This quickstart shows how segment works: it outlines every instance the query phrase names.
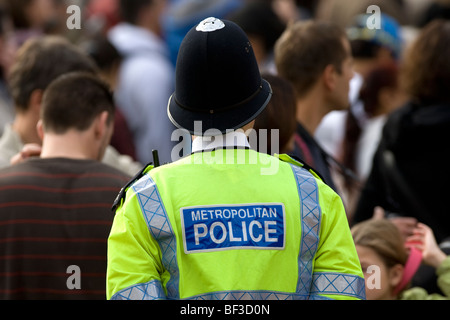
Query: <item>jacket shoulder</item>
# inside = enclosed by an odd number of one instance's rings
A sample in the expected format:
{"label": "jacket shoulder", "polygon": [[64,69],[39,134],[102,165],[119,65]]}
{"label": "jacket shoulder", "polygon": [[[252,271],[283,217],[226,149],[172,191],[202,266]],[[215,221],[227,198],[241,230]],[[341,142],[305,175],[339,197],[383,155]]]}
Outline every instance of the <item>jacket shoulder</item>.
{"label": "jacket shoulder", "polygon": [[302,160],[299,158],[295,156],[284,154],[280,154],[282,155],[275,155],[279,160],[304,169],[313,175],[315,178],[321,180],[319,181],[324,181],[320,174],[316,172],[313,168],[308,165]]}
{"label": "jacket shoulder", "polygon": [[126,193],[131,186],[136,182],[140,180],[144,175],[151,171],[154,167],[152,163],[150,163],[145,166],[123,187],[121,189],[115,200],[111,209],[114,213],[115,212],[125,199],[126,195]]}

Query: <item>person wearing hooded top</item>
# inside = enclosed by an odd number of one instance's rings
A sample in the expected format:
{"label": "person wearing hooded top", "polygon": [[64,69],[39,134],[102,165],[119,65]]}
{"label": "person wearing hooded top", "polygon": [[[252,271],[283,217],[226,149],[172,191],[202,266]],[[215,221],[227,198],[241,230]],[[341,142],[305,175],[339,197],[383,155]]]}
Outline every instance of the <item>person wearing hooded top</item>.
{"label": "person wearing hooded top", "polygon": [[[119,6],[122,22],[108,32],[108,39],[117,49],[123,58],[119,73],[119,78],[116,91],[116,102],[124,116],[130,130],[133,136],[137,160],[141,163],[148,164],[152,159],[152,150],[158,150],[159,156],[162,163],[173,162],[172,151],[176,144],[172,139],[172,132],[176,129],[170,121],[166,112],[167,101],[174,89],[173,68],[170,58],[168,47],[163,38],[161,20],[162,15],[166,8],[168,0],[119,0]],[[186,136],[185,143],[191,141]]]}
{"label": "person wearing hooded top", "polygon": [[[375,153],[371,172],[361,194],[354,216],[355,223],[371,218],[375,207],[381,207],[389,213],[402,217],[410,217],[429,226],[433,231],[439,244],[450,236],[450,217],[446,212],[448,184],[450,172],[445,155],[445,139],[450,133],[450,99],[448,94],[450,87],[450,63],[447,58],[450,53],[450,48],[447,44],[450,39],[450,23],[440,20],[431,23],[425,27],[407,52],[401,76],[410,99],[408,103],[391,114],[388,119],[383,131],[379,147]],[[403,230],[405,236],[410,236],[415,223],[410,223]]]}

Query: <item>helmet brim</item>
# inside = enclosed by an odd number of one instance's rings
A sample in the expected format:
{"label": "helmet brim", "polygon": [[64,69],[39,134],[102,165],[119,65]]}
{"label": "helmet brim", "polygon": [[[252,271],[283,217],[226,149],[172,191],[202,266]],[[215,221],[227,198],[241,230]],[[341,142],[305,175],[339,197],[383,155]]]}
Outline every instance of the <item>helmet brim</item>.
{"label": "helmet brim", "polygon": [[[264,111],[272,96],[272,90],[270,85],[266,80],[262,79],[260,91],[251,99],[246,101],[238,106],[220,111],[208,112],[201,112],[181,106],[176,100],[176,92],[170,97],[167,109],[169,118],[174,125],[178,128],[187,130],[192,135],[198,136],[209,135],[214,135],[218,133],[224,134],[231,130],[235,130],[243,127],[258,117]],[[211,101],[212,107],[215,101]]]}

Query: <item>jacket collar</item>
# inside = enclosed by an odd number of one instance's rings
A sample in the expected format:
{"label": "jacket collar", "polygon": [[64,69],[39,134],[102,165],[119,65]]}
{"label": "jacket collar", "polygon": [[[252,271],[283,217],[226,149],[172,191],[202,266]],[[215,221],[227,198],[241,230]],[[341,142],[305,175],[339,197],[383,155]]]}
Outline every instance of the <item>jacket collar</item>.
{"label": "jacket collar", "polygon": [[243,132],[238,131],[234,131],[227,134],[214,136],[199,136],[194,138],[192,145],[192,153],[206,151],[211,151],[216,149],[231,148],[242,148],[249,149],[250,147],[247,137]]}

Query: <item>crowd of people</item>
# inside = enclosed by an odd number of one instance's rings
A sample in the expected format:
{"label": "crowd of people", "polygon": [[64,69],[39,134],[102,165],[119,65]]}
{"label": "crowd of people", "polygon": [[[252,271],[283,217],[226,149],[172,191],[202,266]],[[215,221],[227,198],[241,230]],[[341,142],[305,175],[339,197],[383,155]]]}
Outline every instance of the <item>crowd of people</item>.
{"label": "crowd of people", "polygon": [[[185,129],[180,136],[172,134],[181,128],[168,111],[168,104],[201,100],[215,101],[213,93],[205,83],[226,84],[214,74],[201,71],[188,74],[194,85],[182,93],[179,49],[185,35],[203,19],[213,16],[238,24],[247,35],[261,75],[271,85],[272,97],[265,110],[257,114],[253,128],[260,139],[262,131],[269,134],[250,148],[270,155],[287,154],[310,170],[341,197],[366,282],[366,299],[450,299],[450,222],[445,207],[449,171],[445,158],[445,139],[450,132],[450,2],[445,0],[346,1],[324,0],[195,0],[92,0],[76,1],[40,0],[0,0],[0,299],[106,299],[107,243],[114,217],[111,207],[122,188],[149,163],[170,164],[194,152],[191,135],[198,135]],[[76,3],[82,10],[81,29],[68,29],[66,7]],[[80,266],[82,286],[78,291],[67,288],[68,266]],[[191,188],[190,182],[180,178],[179,185]]]}

